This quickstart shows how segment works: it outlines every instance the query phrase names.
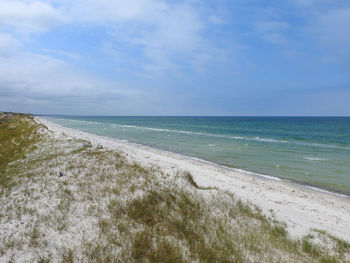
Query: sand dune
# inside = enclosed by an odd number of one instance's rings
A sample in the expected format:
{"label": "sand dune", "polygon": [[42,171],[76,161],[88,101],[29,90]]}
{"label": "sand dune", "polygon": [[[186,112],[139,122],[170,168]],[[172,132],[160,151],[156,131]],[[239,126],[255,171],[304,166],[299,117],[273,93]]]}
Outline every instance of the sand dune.
{"label": "sand dune", "polygon": [[53,123],[41,118],[35,118],[37,122],[43,124],[56,134],[64,133],[69,136],[90,141],[94,145],[102,144],[104,148],[111,149],[117,149],[127,154],[129,159],[145,165],[157,165],[166,172],[183,171],[187,171],[191,173],[197,185],[204,188],[213,187],[231,192],[240,198],[258,206],[266,213],[274,213],[277,219],[286,222],[288,227],[289,233],[294,237],[301,237],[309,232],[310,229],[316,229],[325,231],[339,238],[350,241],[350,198],[320,190],[296,184],[291,182],[258,176],[254,174],[221,166],[211,163],[145,146],[123,141],[95,135],[64,127]]}

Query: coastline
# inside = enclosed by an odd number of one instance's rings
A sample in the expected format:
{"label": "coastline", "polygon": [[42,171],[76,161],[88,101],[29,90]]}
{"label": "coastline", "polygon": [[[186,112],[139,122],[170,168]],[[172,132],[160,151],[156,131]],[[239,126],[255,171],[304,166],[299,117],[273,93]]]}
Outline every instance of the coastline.
{"label": "coastline", "polygon": [[[300,148],[292,150],[287,147],[281,146],[282,154],[275,154],[281,150],[273,150],[273,144],[254,145],[248,147],[249,141],[274,142],[283,142],[290,144],[331,148],[348,149],[348,147],[330,144],[316,143],[277,139],[269,138],[269,136],[258,137],[254,136],[235,136],[199,131],[188,130],[184,127],[178,127],[179,129],[165,128],[155,123],[155,127],[149,127],[141,120],[140,126],[122,124],[115,122],[99,120],[92,116],[84,119],[71,118],[53,118],[46,116],[48,120],[60,125],[94,134],[132,143],[179,155],[212,164],[234,169],[241,172],[278,180],[283,180],[321,191],[325,191],[339,196],[350,197],[350,186],[347,179],[348,175],[347,152],[339,156],[334,156],[332,152],[327,152],[327,157],[319,157],[325,154],[322,149],[309,150]],[[229,142],[223,143],[222,141],[214,142],[212,137],[223,138],[237,138],[248,141],[243,145]],[[202,137],[192,144],[191,138],[183,138],[168,134],[168,132],[202,136],[209,136],[208,140]],[[139,129],[143,131],[134,133],[134,130],[122,129],[115,130],[116,127]],[[167,132],[165,134],[149,134],[147,130]],[[184,142],[189,139],[189,144]],[[179,139],[181,143],[177,143]]]}
{"label": "coastline", "polygon": [[235,168],[231,168],[193,157],[189,157],[179,154],[161,150],[151,147],[92,134],[64,127],[53,123],[41,117],[35,117],[36,121],[46,126],[54,133],[63,133],[71,137],[82,139],[90,141],[94,145],[101,144],[105,148],[124,152],[128,158],[143,165],[150,166],[158,166],[163,170],[170,173],[175,173],[178,171],[188,171],[193,177],[198,186],[205,188],[209,187],[231,192],[237,197],[256,205],[262,209],[267,215],[272,210],[277,219],[285,222],[291,235],[298,238],[308,233],[310,229],[316,229],[323,230],[339,238],[350,241],[350,197],[339,194],[330,192],[329,191],[299,184],[282,179],[257,174]]}
{"label": "coastline", "polygon": [[316,191],[338,196],[350,199],[350,194],[335,190],[331,188],[327,188],[326,186],[320,186],[304,182],[299,181],[295,181],[291,179],[283,178],[272,175],[269,175],[247,170],[231,166],[221,163],[217,163],[213,161],[208,160],[199,158],[194,156],[191,156],[177,152],[162,149],[152,146],[140,143],[131,142],[131,141],[104,136],[90,133],[78,130],[79,129],[70,128],[57,124],[45,119],[45,116],[37,116],[42,118],[46,121],[59,126],[66,129],[70,129],[81,132],[86,133],[91,135],[126,143],[138,147],[142,147],[149,150],[158,151],[161,153],[169,154],[186,158],[206,164],[213,165],[211,166],[216,166],[222,169],[232,170],[232,171],[245,174],[259,178],[266,178],[270,180],[283,181],[289,184],[295,185],[299,188],[301,186]]}

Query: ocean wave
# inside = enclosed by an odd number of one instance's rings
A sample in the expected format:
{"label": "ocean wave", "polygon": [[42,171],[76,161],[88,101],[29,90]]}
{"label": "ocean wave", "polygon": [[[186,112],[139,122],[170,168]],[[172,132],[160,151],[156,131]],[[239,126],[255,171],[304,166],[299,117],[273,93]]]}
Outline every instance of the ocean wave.
{"label": "ocean wave", "polygon": [[223,138],[237,140],[254,141],[272,143],[282,143],[298,145],[327,148],[332,148],[346,150],[350,150],[350,147],[331,144],[327,144],[307,142],[303,142],[286,140],[282,140],[270,138],[265,138],[257,136],[255,137],[237,136],[217,134],[201,132],[188,131],[184,130],[169,129],[163,128],[156,128],[144,126],[129,125],[123,124],[116,124],[90,121],[80,120],[62,119],[58,119],[64,121],[71,121],[87,123],[92,124],[105,125],[109,125],[113,127],[118,127],[131,128],[135,129],[162,132],[176,133],[194,135],[199,135],[219,138]]}
{"label": "ocean wave", "polygon": [[275,139],[270,138],[254,137],[235,136],[225,135],[216,134],[201,132],[197,132],[180,130],[168,129],[156,128],[140,126],[128,125],[122,125],[114,124],[114,125],[122,127],[139,129],[144,130],[148,130],[162,132],[166,132],[177,133],[193,135],[200,135],[220,138],[224,138],[237,140],[256,141],[262,142],[279,143],[284,143],[301,145],[308,146],[327,148],[336,148],[341,149],[350,150],[350,147],[347,147],[329,144],[313,143],[303,142],[291,141]]}
{"label": "ocean wave", "polygon": [[326,158],[323,158],[313,157],[303,156],[302,158],[307,160],[314,161],[326,161],[330,159]]}
{"label": "ocean wave", "polygon": [[288,141],[284,140],[279,140],[268,138],[254,137],[256,138],[250,138],[256,140],[256,141],[269,142],[285,143],[288,143]]}

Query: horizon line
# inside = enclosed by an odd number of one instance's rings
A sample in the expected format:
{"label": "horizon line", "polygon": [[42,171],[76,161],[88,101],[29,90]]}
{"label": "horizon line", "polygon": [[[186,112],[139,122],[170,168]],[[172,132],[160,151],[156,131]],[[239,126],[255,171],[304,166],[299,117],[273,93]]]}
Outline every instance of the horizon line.
{"label": "horizon line", "polygon": [[28,113],[35,116],[53,116],[74,117],[310,117],[310,118],[314,117],[325,118],[329,117],[340,118],[349,118],[350,116],[350,115],[80,115],[54,114],[34,114]]}

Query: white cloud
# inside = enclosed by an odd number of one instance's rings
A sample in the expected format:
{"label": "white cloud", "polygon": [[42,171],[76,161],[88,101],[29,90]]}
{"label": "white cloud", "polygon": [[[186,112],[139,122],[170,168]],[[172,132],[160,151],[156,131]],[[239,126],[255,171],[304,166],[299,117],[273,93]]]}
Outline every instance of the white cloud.
{"label": "white cloud", "polygon": [[0,58],[10,56],[20,48],[21,44],[20,42],[11,35],[9,34],[4,34],[0,33]]}
{"label": "white cloud", "polygon": [[[73,1],[63,0],[43,0],[39,1],[25,0],[0,0],[0,30],[24,33],[43,32],[57,25],[64,24],[76,26],[103,26],[114,37],[109,42],[117,47],[119,43],[126,43],[141,51],[148,62],[144,61],[145,69],[155,68],[157,72],[162,69],[176,68],[179,61],[173,62],[182,58],[181,62],[189,65],[197,61],[202,65],[195,65],[196,68],[203,67],[207,60],[197,59],[209,52],[215,52],[205,56],[216,58],[215,50],[205,38],[205,34],[208,18],[201,15],[195,7],[193,1],[171,2],[160,0],[77,0]],[[222,23],[221,17],[211,16],[208,20],[214,25]],[[107,42],[102,40],[102,45]]]}
{"label": "white cloud", "polygon": [[[350,2],[345,1],[323,0],[291,0],[281,5],[279,8],[266,8],[261,11],[261,18],[254,23],[254,27],[256,31],[264,41],[284,47],[289,51],[299,47],[307,48],[310,44],[310,48],[316,52],[312,53],[319,58],[319,61],[335,64],[342,66],[345,64],[349,65],[350,57]],[[285,8],[289,8],[290,11],[287,15]]]}
{"label": "white cloud", "polygon": [[65,20],[64,16],[55,9],[50,5],[41,1],[29,1],[7,0],[0,0],[0,30],[7,30],[5,31],[14,30],[23,33],[42,32],[47,30],[61,23]]}
{"label": "white cloud", "polygon": [[87,80],[81,79],[71,71],[65,63],[59,60],[46,56],[21,52],[14,56],[0,60],[0,81],[2,86],[14,92],[20,92],[29,94],[40,93],[44,95],[55,95],[59,94],[64,95],[68,95],[75,91],[79,90],[80,92],[85,89],[89,89],[91,86]]}
{"label": "white cloud", "polygon": [[[104,25],[109,29],[112,38],[106,46],[107,41],[101,42],[101,48],[106,52],[110,52],[115,57],[117,49],[119,53],[123,50],[117,47],[119,43],[126,43],[141,51],[146,60],[139,64],[143,64],[146,71],[153,72],[160,72],[164,69],[177,68],[180,63],[190,64],[196,61],[202,64],[195,67],[202,67],[205,60],[196,59],[196,57],[203,57],[203,53],[214,51],[204,37],[206,22],[206,18],[202,17],[194,7],[191,2],[171,3],[164,1],[148,1],[142,0],[120,1],[106,1],[89,0],[87,1],[78,1],[71,5],[66,3],[65,7],[72,18],[81,23],[92,23]],[[120,53],[117,57],[123,56]],[[215,58],[215,53],[211,57]],[[215,21],[219,22],[218,17]]]}
{"label": "white cloud", "polygon": [[206,43],[202,37],[203,24],[201,20],[190,6],[181,6],[169,6],[165,9],[149,22],[149,26],[146,30],[142,29],[129,39],[133,43],[142,47],[145,55],[158,65],[165,65],[175,58],[179,59],[181,56],[189,58],[201,52],[201,46]]}
{"label": "white cloud", "polygon": [[348,71],[350,67],[350,36],[349,32],[350,24],[350,4],[347,4],[334,6],[326,4],[326,5],[315,6],[306,10],[304,15],[306,23],[304,29],[305,34],[312,40],[316,48],[322,52],[320,59],[324,62],[333,64],[337,64],[342,68],[345,64]]}
{"label": "white cloud", "polygon": [[128,21],[132,20],[137,21],[141,21],[153,19],[159,12],[167,6],[164,2],[153,0],[127,0],[129,1],[121,0],[78,0],[74,1],[60,1],[61,6],[66,10],[71,17],[78,21],[98,23],[115,22]]}
{"label": "white cloud", "polygon": [[132,87],[121,84],[116,81],[112,81],[101,77],[93,76],[89,74],[71,66],[63,61],[47,56],[30,53],[21,51],[12,56],[0,59],[0,110],[52,114],[134,114],[139,114],[141,105],[146,108],[144,100],[148,96],[145,92]]}
{"label": "white cloud", "polygon": [[7,100],[12,100],[16,98],[23,98],[50,102],[53,104],[61,103],[57,99],[63,99],[69,102],[73,99],[78,103],[82,101],[88,101],[103,96],[103,94],[110,94],[103,99],[114,99],[118,97],[128,97],[137,95],[139,91],[132,89],[123,89],[123,86],[109,81],[80,72],[75,68],[70,66],[63,61],[47,56],[24,52],[18,52],[17,54],[9,57],[2,58],[0,61],[0,97]]}
{"label": "white cloud", "polygon": [[[222,51],[218,51],[210,42],[205,35],[209,22],[214,26],[223,22],[217,17],[204,15],[195,7],[196,1],[171,2],[163,0],[74,0],[0,0],[0,57],[0,91],[1,102],[7,101],[9,106],[11,102],[19,104],[18,97],[29,105],[37,103],[48,107],[50,103],[57,106],[63,98],[67,103],[92,101],[98,99],[116,101],[123,96],[123,102],[118,103],[117,107],[127,109],[134,105],[136,110],[146,95],[139,90],[125,85],[115,84],[115,80],[107,80],[81,72],[78,68],[73,67],[68,63],[84,63],[84,58],[82,54],[76,54],[67,50],[53,50],[46,46],[40,46],[40,34],[44,34],[59,25],[70,26],[79,33],[82,28],[102,28],[104,33],[95,41],[101,43],[100,48],[91,46],[93,52],[102,50],[115,58],[115,65],[121,67],[124,62],[128,65],[134,63],[134,72],[127,72],[136,76],[158,76],[162,74],[181,75],[183,67],[188,67],[198,71],[203,71],[206,65],[225,56]],[[32,40],[38,44],[35,51],[27,49],[27,44]]]}

